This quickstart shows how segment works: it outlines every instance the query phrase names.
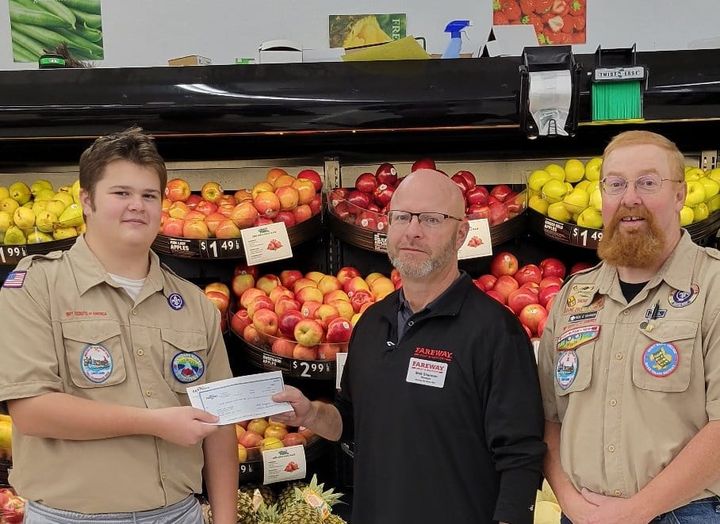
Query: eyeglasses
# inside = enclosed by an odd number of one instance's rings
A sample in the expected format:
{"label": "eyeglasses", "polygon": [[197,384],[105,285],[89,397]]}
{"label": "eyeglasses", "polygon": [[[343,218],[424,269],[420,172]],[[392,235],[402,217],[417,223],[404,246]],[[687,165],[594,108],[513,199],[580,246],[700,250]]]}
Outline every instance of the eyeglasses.
{"label": "eyeglasses", "polygon": [[[638,177],[634,182],[635,191],[641,194],[653,194],[658,192],[661,188],[663,181],[678,182],[683,182],[680,180],[662,178],[658,175],[653,174],[649,174]],[[628,180],[620,176],[609,176],[601,179],[601,186],[604,193],[611,196],[617,196],[625,193],[629,184]]]}
{"label": "eyeglasses", "polygon": [[452,219],[457,221],[461,221],[464,219],[438,212],[426,212],[414,213],[398,210],[393,210],[388,213],[388,222],[392,225],[405,226],[409,225],[413,217],[417,217],[419,224],[424,227],[431,228],[439,227],[447,219]]}

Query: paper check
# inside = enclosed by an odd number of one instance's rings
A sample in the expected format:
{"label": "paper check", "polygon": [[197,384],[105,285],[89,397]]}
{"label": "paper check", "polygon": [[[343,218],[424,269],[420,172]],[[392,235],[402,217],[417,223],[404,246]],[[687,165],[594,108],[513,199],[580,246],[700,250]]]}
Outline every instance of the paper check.
{"label": "paper check", "polygon": [[216,425],[224,425],[286,412],[292,411],[291,405],[285,402],[279,403],[275,402],[271,399],[272,395],[281,392],[285,386],[281,371],[274,371],[222,380],[187,388],[187,393],[192,406],[220,417]]}

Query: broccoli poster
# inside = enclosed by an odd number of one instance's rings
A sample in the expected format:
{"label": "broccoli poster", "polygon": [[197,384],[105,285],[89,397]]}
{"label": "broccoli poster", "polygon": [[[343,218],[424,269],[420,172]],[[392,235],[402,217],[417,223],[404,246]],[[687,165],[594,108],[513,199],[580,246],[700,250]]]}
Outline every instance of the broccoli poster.
{"label": "broccoli poster", "polygon": [[334,48],[341,47],[350,48],[389,42],[393,40],[398,40],[406,36],[406,14],[361,14],[357,15],[329,15],[329,47]]}
{"label": "broccoli poster", "polygon": [[51,53],[60,46],[65,45],[74,59],[82,60],[102,60],[104,56],[102,33],[101,0],[9,0],[9,8],[13,56],[14,62],[37,62],[39,57],[46,53]]}

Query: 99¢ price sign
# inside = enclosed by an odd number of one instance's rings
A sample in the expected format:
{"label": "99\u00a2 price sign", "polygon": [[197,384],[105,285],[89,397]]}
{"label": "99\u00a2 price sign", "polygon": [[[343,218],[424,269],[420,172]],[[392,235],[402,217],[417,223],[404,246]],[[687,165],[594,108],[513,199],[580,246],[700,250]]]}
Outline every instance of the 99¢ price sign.
{"label": "99\u00a2 price sign", "polygon": [[0,246],[0,263],[4,265],[12,265],[16,264],[23,258],[27,255],[27,251],[25,246]]}

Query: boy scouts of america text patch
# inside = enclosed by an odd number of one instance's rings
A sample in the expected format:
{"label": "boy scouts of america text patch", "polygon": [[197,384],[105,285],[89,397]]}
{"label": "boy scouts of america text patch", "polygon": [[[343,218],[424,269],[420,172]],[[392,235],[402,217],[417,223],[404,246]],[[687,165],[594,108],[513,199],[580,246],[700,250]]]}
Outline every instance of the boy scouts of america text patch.
{"label": "boy scouts of america text patch", "polygon": [[179,381],[183,383],[191,383],[202,377],[204,373],[204,362],[196,353],[182,352],[176,354],[173,359],[171,365],[173,376]]}

